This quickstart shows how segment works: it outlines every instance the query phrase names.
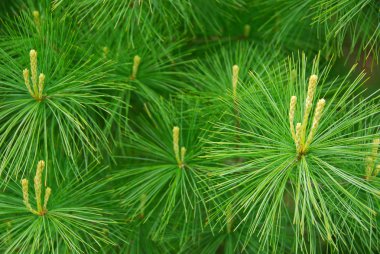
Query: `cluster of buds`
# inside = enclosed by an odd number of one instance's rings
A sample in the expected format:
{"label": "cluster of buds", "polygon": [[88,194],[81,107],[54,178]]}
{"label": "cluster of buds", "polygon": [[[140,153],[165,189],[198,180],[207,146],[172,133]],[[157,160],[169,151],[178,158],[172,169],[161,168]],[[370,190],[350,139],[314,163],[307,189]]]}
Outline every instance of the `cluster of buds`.
{"label": "cluster of buds", "polygon": [[45,196],[44,194],[43,204],[42,201],[42,173],[45,166],[45,162],[42,160],[38,162],[35,178],[34,176],[34,182],[35,196],[37,209],[33,209],[29,201],[29,194],[28,187],[29,183],[27,179],[22,179],[21,184],[22,184],[23,200],[24,203],[27,209],[32,213],[36,215],[42,216],[46,214],[48,210],[47,211],[47,206],[49,198],[51,194],[51,188],[47,187],[45,190]]}
{"label": "cluster of buds", "polygon": [[297,97],[292,95],[290,102],[289,118],[290,128],[291,134],[295,143],[298,156],[301,156],[306,153],[316,133],[322,114],[325,104],[325,99],[320,99],[317,104],[314,114],[313,122],[307,137],[306,136],[307,125],[309,121],[309,117],[312,107],[313,99],[315,94],[317,81],[318,77],[315,75],[311,75],[309,79],[308,91],[307,95],[302,123],[297,123],[294,129],[294,120],[297,101]]}
{"label": "cluster of buds", "polygon": [[141,57],[137,55],[135,55],[133,61],[132,73],[130,78],[131,80],[135,80],[137,76],[137,71],[138,73],[139,66],[141,62]]}
{"label": "cluster of buds", "polygon": [[45,75],[42,73],[40,73],[38,78],[37,79],[38,74],[37,65],[37,53],[33,48],[30,52],[30,60],[31,76],[32,86],[30,82],[29,71],[28,69],[24,69],[23,72],[24,81],[30,95],[36,100],[40,102],[43,98],[43,92],[45,79]]}
{"label": "cluster of buds", "polygon": [[180,152],[179,145],[179,136],[180,128],[176,126],[173,129],[173,148],[176,160],[179,168],[183,168],[185,165],[185,159],[186,149],[183,145]]}
{"label": "cluster of buds", "polygon": [[373,140],[371,153],[366,159],[365,178],[366,180],[370,180],[372,177],[376,177],[380,172],[380,164],[379,162],[376,166],[376,161],[378,154],[378,150],[380,142],[380,139],[378,138],[377,138]]}

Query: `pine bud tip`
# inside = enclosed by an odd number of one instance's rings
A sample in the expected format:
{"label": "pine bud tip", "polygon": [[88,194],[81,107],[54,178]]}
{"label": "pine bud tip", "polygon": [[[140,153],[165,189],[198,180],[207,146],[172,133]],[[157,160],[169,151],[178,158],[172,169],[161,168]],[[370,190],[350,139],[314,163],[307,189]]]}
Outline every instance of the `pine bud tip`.
{"label": "pine bud tip", "polygon": [[309,79],[309,83],[312,84],[316,84],[318,79],[318,76],[314,74],[312,74]]}
{"label": "pine bud tip", "polygon": [[174,127],[173,128],[173,136],[175,132],[177,136],[179,132],[179,128],[180,127],[176,126]]}
{"label": "pine bud tip", "polygon": [[141,61],[141,57],[137,55],[135,55],[133,61],[132,71],[131,78],[133,81],[136,78],[139,67]]}
{"label": "pine bud tip", "polygon": [[31,51],[30,49],[30,56],[31,58],[35,58],[37,55],[37,54],[36,50],[32,49]]}
{"label": "pine bud tip", "polygon": [[40,160],[37,165],[37,172],[39,172],[43,170],[45,166],[45,161],[44,160]]}
{"label": "pine bud tip", "polygon": [[238,80],[239,70],[239,66],[237,65],[233,65],[232,70],[232,80],[233,96],[235,100],[236,98],[236,93]]}
{"label": "pine bud tip", "polygon": [[141,61],[141,57],[137,55],[135,55],[134,58],[134,63],[135,65],[139,65]]}
{"label": "pine bud tip", "polygon": [[173,148],[176,160],[179,166],[181,164],[179,148],[179,130],[180,130],[178,126],[174,126],[176,127],[173,127]]}
{"label": "pine bud tip", "polygon": [[252,27],[248,24],[247,23],[244,27],[243,35],[245,38],[249,37],[251,28]]}
{"label": "pine bud tip", "polygon": [[26,179],[22,179],[21,182],[23,186],[28,185],[28,180]]}

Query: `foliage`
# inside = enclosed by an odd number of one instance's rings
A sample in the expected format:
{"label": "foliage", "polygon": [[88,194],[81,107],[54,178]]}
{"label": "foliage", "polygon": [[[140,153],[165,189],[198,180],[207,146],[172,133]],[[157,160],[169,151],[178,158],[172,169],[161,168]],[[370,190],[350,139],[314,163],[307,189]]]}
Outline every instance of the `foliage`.
{"label": "foliage", "polygon": [[375,84],[379,65],[379,5],[377,1],[293,0],[228,0],[184,0],[168,1],[146,0],[77,0],[17,0],[0,4],[0,244],[0,253],[358,253],[378,253],[380,244],[380,180],[380,113],[378,89],[366,89],[371,82]]}

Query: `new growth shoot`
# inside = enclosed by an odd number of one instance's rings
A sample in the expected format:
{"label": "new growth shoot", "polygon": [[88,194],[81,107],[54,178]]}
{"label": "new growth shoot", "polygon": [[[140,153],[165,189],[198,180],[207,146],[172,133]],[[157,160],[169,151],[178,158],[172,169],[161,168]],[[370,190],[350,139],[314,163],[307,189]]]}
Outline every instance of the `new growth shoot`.
{"label": "new growth shoot", "polygon": [[227,233],[230,234],[233,230],[233,222],[232,209],[231,205],[228,205],[226,209],[226,223]]}
{"label": "new growth shoot", "polygon": [[379,162],[376,166],[376,160],[378,156],[378,150],[380,142],[380,138],[377,138],[373,140],[372,145],[371,153],[366,159],[365,179],[369,181],[372,177],[376,177],[380,172],[380,164]]}
{"label": "new growth shoot", "polygon": [[[37,101],[41,102],[43,99],[43,93],[45,78],[45,76],[42,72],[37,79],[38,73],[37,57],[37,53],[33,48],[30,52],[30,62],[31,74],[31,78],[29,76],[29,70],[24,68],[23,73],[24,81],[30,95]],[[32,85],[30,82],[30,79],[32,81]]]}
{"label": "new growth shoot", "polygon": [[147,201],[147,196],[145,193],[141,195],[140,198],[140,205],[139,209],[140,213],[140,218],[144,218],[145,214],[145,210]]}
{"label": "new growth shoot", "polygon": [[237,88],[239,77],[239,66],[237,65],[233,65],[232,70],[232,81],[233,97],[234,109],[234,113],[236,118],[235,122],[235,126],[238,128],[240,128],[239,108],[239,107],[237,95]]}
{"label": "new growth shoot", "polygon": [[28,186],[29,182],[26,178],[21,180],[23,196],[23,201],[27,209],[32,213],[36,215],[42,216],[46,214],[48,210],[47,209],[48,200],[49,200],[51,193],[51,188],[47,187],[45,190],[45,196],[44,194],[43,204],[42,201],[42,173],[45,166],[45,162],[42,160],[38,162],[35,178],[34,176],[34,182],[35,196],[37,209],[33,209],[29,201],[29,197]]}
{"label": "new growth shoot", "polygon": [[296,130],[294,127],[294,119],[297,101],[297,96],[292,96],[290,101],[289,114],[290,131],[293,139],[296,145],[296,150],[299,157],[307,153],[309,147],[312,142],[318,128],[319,123],[322,115],[325,104],[325,100],[321,98],[318,102],[315,110],[311,128],[308,135],[306,135],[307,127],[312,107],[314,95],[315,95],[317,81],[318,77],[315,75],[311,75],[309,79],[308,91],[306,100],[305,105],[303,118],[302,123],[296,123]]}
{"label": "new growth shoot", "polygon": [[247,24],[244,26],[243,33],[244,38],[248,38],[250,34],[251,26]]}
{"label": "new growth shoot", "polygon": [[185,166],[185,162],[186,148],[182,146],[181,148],[181,152],[179,149],[179,134],[180,128],[176,126],[173,129],[173,148],[176,160],[179,168],[183,168]]}
{"label": "new growth shoot", "polygon": [[131,81],[132,80],[136,79],[138,70],[139,68],[140,62],[141,64],[141,60],[140,56],[136,55],[135,54],[133,61],[132,73],[130,79],[131,77]]}
{"label": "new growth shoot", "polygon": [[233,99],[236,106],[237,103],[237,89],[238,79],[239,69],[238,65],[234,65],[232,68],[232,81],[233,95]]}
{"label": "new growth shoot", "polygon": [[102,48],[103,54],[103,58],[107,58],[109,51],[110,51],[108,47],[106,47],[106,46]]}
{"label": "new growth shoot", "polygon": [[[296,106],[297,98],[296,96],[292,96],[291,98],[289,114],[290,126],[291,133],[294,140],[296,141],[297,138],[296,133],[294,127],[294,118]],[[297,124],[298,126],[298,123]]]}
{"label": "new growth shoot", "polygon": [[40,24],[40,15],[39,11],[36,10],[32,12],[33,17],[34,21],[35,24],[38,30],[39,30]]}

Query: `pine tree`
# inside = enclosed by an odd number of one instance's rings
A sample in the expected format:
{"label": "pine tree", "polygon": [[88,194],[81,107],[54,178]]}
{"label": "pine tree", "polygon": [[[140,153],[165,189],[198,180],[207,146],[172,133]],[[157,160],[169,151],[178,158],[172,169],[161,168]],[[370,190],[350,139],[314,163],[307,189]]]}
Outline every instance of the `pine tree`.
{"label": "pine tree", "polygon": [[77,0],[16,0],[0,2],[0,222],[0,253],[333,253],[378,253],[380,249],[380,134],[379,60],[380,54],[380,5],[378,1],[288,0],[202,0]]}

